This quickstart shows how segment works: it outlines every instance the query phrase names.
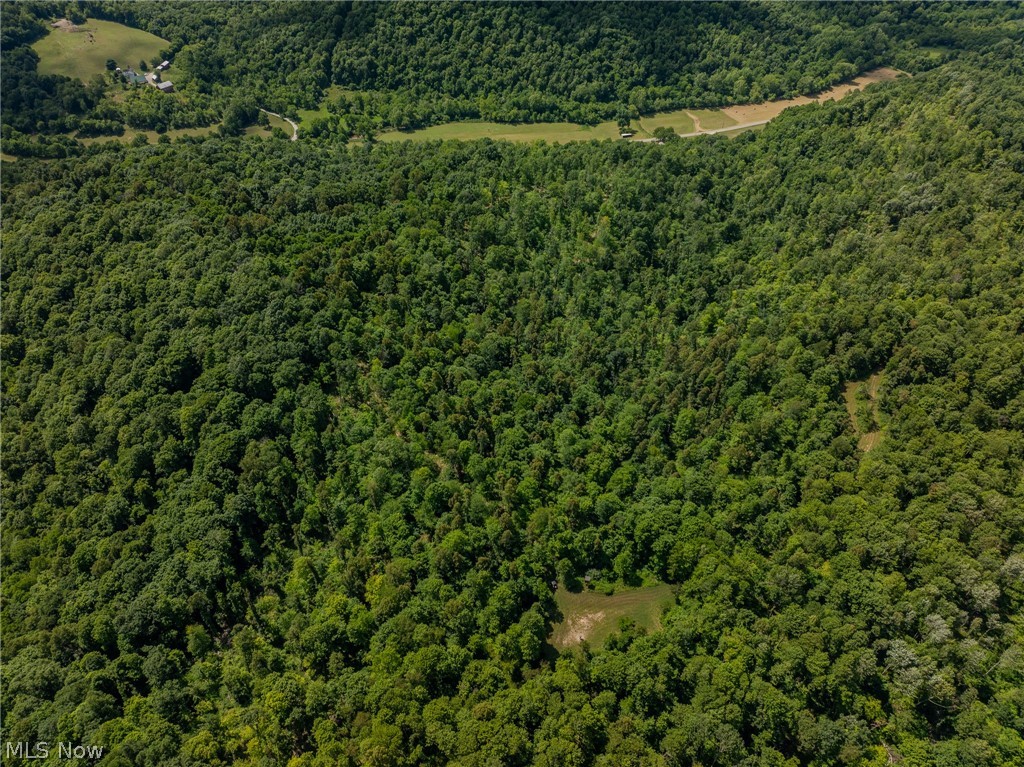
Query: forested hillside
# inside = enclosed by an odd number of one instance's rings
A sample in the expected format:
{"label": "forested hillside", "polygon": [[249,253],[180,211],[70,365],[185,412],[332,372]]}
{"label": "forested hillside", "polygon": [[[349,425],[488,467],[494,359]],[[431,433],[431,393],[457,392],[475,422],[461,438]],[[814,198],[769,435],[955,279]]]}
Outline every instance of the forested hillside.
{"label": "forested hillside", "polygon": [[[1009,44],[830,103],[787,111],[760,134],[649,144],[516,145],[485,142],[336,147],[322,143],[220,137],[141,147],[99,146],[70,159],[3,164],[3,730],[8,740],[102,744],[104,765],[382,765],[688,766],[693,765],[1022,765],[1024,725],[1024,78],[1019,47]],[[626,625],[605,644],[554,650],[545,643],[558,615],[550,582],[577,589],[588,574],[605,583],[667,582],[677,593],[655,633]],[[876,446],[863,452],[842,398],[845,383],[881,371]]]}
{"label": "forested hillside", "polygon": [[[235,109],[254,113],[257,106],[294,115],[301,109],[323,108],[345,120],[349,133],[480,118],[505,122],[564,120],[590,124],[671,109],[741,103],[813,93],[876,66],[894,66],[914,73],[1003,39],[1024,41],[1024,13],[1018,4],[727,3],[109,2],[2,4],[4,35],[3,87],[5,139],[21,139],[20,134],[80,133],[84,137],[119,134],[125,127],[161,130],[212,125]],[[36,53],[27,45],[45,34],[50,20],[65,15],[114,20],[165,38],[178,96],[122,87],[113,75],[80,81],[36,74]]]}

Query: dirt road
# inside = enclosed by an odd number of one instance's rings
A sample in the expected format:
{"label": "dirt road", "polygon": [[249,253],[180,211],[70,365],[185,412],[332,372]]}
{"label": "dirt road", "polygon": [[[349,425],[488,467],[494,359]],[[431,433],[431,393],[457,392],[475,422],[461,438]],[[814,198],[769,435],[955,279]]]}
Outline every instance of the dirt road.
{"label": "dirt road", "polygon": [[298,138],[299,128],[298,124],[289,118],[277,113],[261,108],[260,111],[272,116],[276,117],[287,122],[291,125],[293,132],[290,138],[291,141],[296,141]]}

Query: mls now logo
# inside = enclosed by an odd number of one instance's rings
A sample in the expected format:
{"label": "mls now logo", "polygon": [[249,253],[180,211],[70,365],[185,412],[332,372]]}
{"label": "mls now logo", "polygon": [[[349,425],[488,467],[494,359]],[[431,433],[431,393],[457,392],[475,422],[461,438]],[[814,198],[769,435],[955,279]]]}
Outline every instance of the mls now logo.
{"label": "mls now logo", "polygon": [[[33,744],[28,742],[9,742],[5,744],[4,754],[5,758],[20,758],[28,760],[39,759],[47,759],[50,755],[52,750],[48,742],[38,742]],[[99,746],[89,746],[67,742],[59,742],[57,746],[57,758],[68,760],[80,760],[84,759],[97,760],[102,757],[103,748]]]}

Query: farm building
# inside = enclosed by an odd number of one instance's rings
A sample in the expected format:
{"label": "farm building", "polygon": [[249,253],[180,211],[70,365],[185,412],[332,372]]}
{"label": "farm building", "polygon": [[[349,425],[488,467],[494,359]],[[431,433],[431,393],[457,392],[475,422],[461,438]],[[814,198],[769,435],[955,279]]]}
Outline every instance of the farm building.
{"label": "farm building", "polygon": [[154,85],[161,91],[166,93],[170,93],[174,91],[173,84],[169,81],[163,81],[161,82],[155,82]]}
{"label": "farm building", "polygon": [[145,75],[137,73],[130,68],[121,72],[121,76],[128,82],[132,84],[144,84],[148,81]]}

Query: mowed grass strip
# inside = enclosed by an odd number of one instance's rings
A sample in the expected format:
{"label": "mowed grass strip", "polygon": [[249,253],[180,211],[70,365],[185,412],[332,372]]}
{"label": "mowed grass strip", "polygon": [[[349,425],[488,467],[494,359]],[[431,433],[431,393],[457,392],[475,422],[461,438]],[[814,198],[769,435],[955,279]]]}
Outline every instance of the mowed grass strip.
{"label": "mowed grass strip", "polygon": [[697,109],[688,111],[695,116],[699,125],[701,130],[715,130],[729,127],[736,124],[735,120],[720,110]]}
{"label": "mowed grass strip", "polygon": [[481,121],[465,121],[444,124],[413,131],[390,131],[381,133],[377,138],[380,142],[447,140],[473,140],[487,138],[517,142],[534,142],[542,140],[552,143],[565,143],[569,142],[621,138],[616,122],[610,121],[593,126],[580,125],[566,122],[510,124]]}
{"label": "mowed grass strip", "polygon": [[680,135],[696,132],[694,122],[687,110],[677,110],[671,112],[659,113],[649,117],[641,117],[637,122],[640,129],[646,133],[653,135],[654,130],[663,127],[669,127]]}
{"label": "mowed grass strip", "polygon": [[86,81],[96,74],[103,74],[106,70],[106,61],[113,58],[122,68],[137,67],[141,60],[151,61],[169,46],[169,42],[150,33],[113,22],[90,19],[85,24],[72,28],[51,28],[50,32],[32,46],[39,57],[38,71],[42,74],[61,75]]}
{"label": "mowed grass strip", "polygon": [[763,130],[767,127],[767,123],[763,123],[755,125],[743,127],[738,127],[731,130],[726,130],[716,134],[729,138],[734,138],[748,132],[758,132]]}
{"label": "mowed grass strip", "polygon": [[605,640],[618,630],[620,618],[629,618],[648,631],[660,630],[660,618],[664,608],[673,604],[675,599],[671,585],[661,584],[637,589],[625,590],[609,596],[594,591],[570,592],[561,587],[555,594],[555,600],[563,617],[560,623],[553,627],[550,642],[555,648],[562,649],[587,641],[594,649],[603,646]]}

